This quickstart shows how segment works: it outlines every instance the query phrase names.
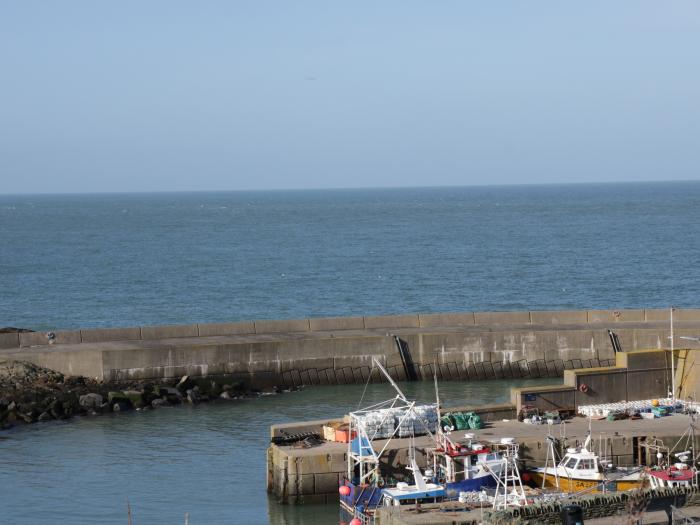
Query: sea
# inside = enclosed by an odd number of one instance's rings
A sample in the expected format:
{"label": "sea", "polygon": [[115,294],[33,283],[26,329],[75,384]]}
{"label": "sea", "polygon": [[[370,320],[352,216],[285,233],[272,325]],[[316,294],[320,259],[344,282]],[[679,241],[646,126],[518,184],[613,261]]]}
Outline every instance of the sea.
{"label": "sea", "polygon": [[[629,183],[293,191],[37,195],[0,195],[0,325],[42,330],[340,316],[473,311],[695,307],[700,303],[700,182]],[[338,523],[336,505],[282,506],[266,495],[265,453],[271,423],[338,416],[357,408],[364,386],[327,386],[247,400],[39,424],[0,432],[0,524],[127,524],[129,507],[133,525],[184,523],[188,513],[190,524],[268,524]],[[442,383],[440,396],[452,404],[484,404],[506,401],[512,381]],[[402,384],[410,396],[429,401],[433,399],[432,383]],[[369,385],[365,400],[389,397],[388,385]]]}

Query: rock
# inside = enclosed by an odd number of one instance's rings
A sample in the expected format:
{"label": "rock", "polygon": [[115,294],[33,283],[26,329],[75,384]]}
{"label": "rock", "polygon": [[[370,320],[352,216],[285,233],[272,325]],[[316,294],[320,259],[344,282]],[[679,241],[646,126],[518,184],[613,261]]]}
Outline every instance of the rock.
{"label": "rock", "polygon": [[117,401],[128,401],[128,399],[124,394],[123,392],[119,391],[110,391],[108,394],[107,398],[109,403],[112,404]]}
{"label": "rock", "polygon": [[156,408],[169,405],[168,404],[168,403],[165,399],[159,398],[155,399],[151,401],[151,407]]}
{"label": "rock", "polygon": [[62,419],[65,415],[64,407],[62,401],[56,398],[49,406],[49,412],[53,418],[58,419]]}
{"label": "rock", "polygon": [[172,395],[175,396],[182,397],[182,395],[178,389],[170,387],[161,387],[160,392],[161,390],[161,395],[165,395],[168,396]]}
{"label": "rock", "polygon": [[110,391],[108,394],[108,402],[113,412],[125,411],[130,409],[133,406],[129,398],[122,392],[114,391]]}
{"label": "rock", "polygon": [[112,403],[112,411],[115,412],[121,412],[129,410],[131,407],[130,401],[122,399],[119,399]]}
{"label": "rock", "polygon": [[143,408],[145,405],[144,396],[142,392],[134,390],[128,390],[123,392],[124,395],[129,401],[134,408]]}
{"label": "rock", "polygon": [[200,400],[199,394],[197,388],[195,387],[194,389],[190,389],[186,391],[187,397],[188,402],[194,405],[198,404]]}
{"label": "rock", "polygon": [[218,384],[215,380],[211,380],[209,383],[209,391],[213,397],[218,397],[221,393],[223,391],[221,385]]}
{"label": "rock", "polygon": [[36,419],[32,413],[20,413],[19,415],[21,419],[22,419],[27,423],[33,423],[37,420]]}
{"label": "rock", "polygon": [[45,411],[40,414],[38,418],[38,421],[42,422],[51,420],[52,419],[51,415],[47,412]]}
{"label": "rock", "polygon": [[13,401],[11,401],[7,406],[7,410],[10,411],[14,410],[16,407],[16,403]]}
{"label": "rock", "polygon": [[152,401],[160,397],[158,390],[160,390],[152,384],[147,383],[142,386],[143,395],[143,399],[145,406],[151,406]]}
{"label": "rock", "polygon": [[80,405],[79,404],[79,400],[77,396],[74,392],[69,392],[64,395],[62,399],[64,414],[65,417],[70,417],[75,414],[79,412]]}
{"label": "rock", "polygon": [[102,406],[103,402],[103,396],[99,394],[95,393],[89,393],[79,397],[79,405],[87,409],[98,409]]}
{"label": "rock", "polygon": [[176,405],[182,403],[182,394],[176,388],[168,387],[161,387],[160,390],[162,396],[168,403]]}
{"label": "rock", "polygon": [[222,399],[231,399],[231,396],[228,391],[224,391],[218,396]]}
{"label": "rock", "polygon": [[195,384],[190,378],[188,375],[184,375],[177,384],[176,387],[179,391],[184,393],[188,390],[194,388]]}

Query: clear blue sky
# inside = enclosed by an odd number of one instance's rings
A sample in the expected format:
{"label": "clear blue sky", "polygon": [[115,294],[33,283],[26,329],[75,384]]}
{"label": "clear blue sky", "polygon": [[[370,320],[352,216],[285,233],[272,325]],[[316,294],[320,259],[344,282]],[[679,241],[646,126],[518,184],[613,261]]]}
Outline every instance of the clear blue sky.
{"label": "clear blue sky", "polygon": [[700,2],[617,0],[579,2],[467,1],[207,1],[44,2],[0,0],[0,193],[37,192],[196,190],[485,184],[688,179],[700,179]]}

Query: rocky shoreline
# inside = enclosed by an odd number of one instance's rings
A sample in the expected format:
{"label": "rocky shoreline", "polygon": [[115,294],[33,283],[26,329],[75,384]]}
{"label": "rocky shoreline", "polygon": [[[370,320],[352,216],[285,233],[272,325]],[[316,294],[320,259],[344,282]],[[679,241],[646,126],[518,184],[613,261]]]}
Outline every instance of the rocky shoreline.
{"label": "rocky shoreline", "polygon": [[[80,376],[69,376],[22,361],[0,362],[0,430],[8,429],[18,424],[29,424],[37,422],[68,419],[81,415],[95,415],[133,410],[150,410],[166,406],[175,406],[185,403],[196,404],[218,400],[230,400],[256,397],[265,393],[255,390],[247,389],[242,382],[224,377],[210,378],[192,378],[185,376],[178,380],[154,382],[134,381],[115,383],[104,383]],[[278,388],[268,393],[280,393]]]}

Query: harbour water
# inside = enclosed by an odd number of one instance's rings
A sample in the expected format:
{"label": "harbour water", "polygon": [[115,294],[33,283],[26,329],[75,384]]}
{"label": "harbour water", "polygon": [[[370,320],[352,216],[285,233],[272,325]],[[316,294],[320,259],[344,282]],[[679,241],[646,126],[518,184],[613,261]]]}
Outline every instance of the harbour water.
{"label": "harbour water", "polygon": [[[363,385],[307,388],[296,392],[248,400],[191,407],[187,406],[106,416],[80,418],[64,423],[37,424],[0,433],[0,497],[2,501],[0,523],[18,525],[46,525],[64,522],[73,525],[107,525],[127,523],[127,499],[131,506],[134,525],[171,525],[184,522],[184,513],[189,512],[191,525],[244,524],[304,525],[309,523],[334,525],[338,523],[338,505],[283,506],[266,495],[265,451],[269,441],[270,424],[338,416],[356,408],[363,395]],[[528,381],[446,382],[440,385],[441,401],[446,405],[470,403],[486,404],[506,401],[510,385],[550,383],[557,380],[541,379]],[[434,400],[433,382],[401,384],[407,395],[428,402]],[[394,392],[388,384],[369,384],[363,402],[370,403],[393,397]]]}

